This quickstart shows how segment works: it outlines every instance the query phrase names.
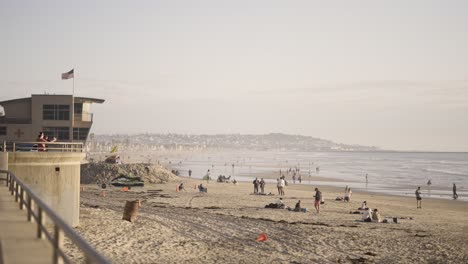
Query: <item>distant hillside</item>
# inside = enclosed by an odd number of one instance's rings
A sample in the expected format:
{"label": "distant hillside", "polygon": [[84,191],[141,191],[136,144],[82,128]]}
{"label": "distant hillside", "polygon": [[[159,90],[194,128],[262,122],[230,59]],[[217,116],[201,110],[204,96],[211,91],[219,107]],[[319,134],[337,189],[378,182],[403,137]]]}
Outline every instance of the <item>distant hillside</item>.
{"label": "distant hillside", "polygon": [[291,135],[279,133],[273,133],[262,135],[221,134],[217,135],[195,135],[173,134],[147,134],[125,135],[91,135],[87,145],[90,151],[108,151],[114,146],[121,146],[128,150],[149,150],[172,149],[238,149],[261,150],[283,150],[306,151],[377,151],[381,149],[371,146],[350,145],[338,143],[328,140],[321,139],[308,136],[296,135]]}

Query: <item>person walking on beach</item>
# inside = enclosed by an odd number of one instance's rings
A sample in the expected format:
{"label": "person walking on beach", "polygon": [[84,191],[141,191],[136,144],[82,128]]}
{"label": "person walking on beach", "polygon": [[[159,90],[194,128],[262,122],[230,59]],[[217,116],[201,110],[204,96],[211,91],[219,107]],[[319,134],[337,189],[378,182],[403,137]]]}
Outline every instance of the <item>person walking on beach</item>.
{"label": "person walking on beach", "polygon": [[191,168],[190,170],[189,168],[188,174],[189,178],[191,178],[192,172]]}
{"label": "person walking on beach", "polygon": [[266,183],[262,177],[260,181],[260,185],[261,193],[264,194],[264,192],[265,194],[264,189]]}
{"label": "person walking on beach", "polygon": [[302,181],[302,179],[301,174],[299,174],[298,179],[300,185]]}
{"label": "person walking on beach", "polygon": [[254,182],[253,180],[254,189],[254,193],[257,194],[258,192],[259,182],[258,178],[255,178]]}
{"label": "person walking on beach", "polygon": [[322,197],[322,195],[318,188],[315,188],[315,193],[316,191],[314,198],[315,196],[315,199],[314,206],[317,212],[318,215],[320,210],[320,205]]}
{"label": "person walking on beach", "polygon": [[351,189],[349,186],[345,192],[344,201],[349,202],[350,202],[351,197],[352,193]]}
{"label": "person walking on beach", "polygon": [[456,191],[456,185],[457,184],[453,183],[453,198],[455,201],[458,197],[458,195]]}
{"label": "person walking on beach", "polygon": [[418,187],[415,192],[417,203],[417,208],[422,209],[422,200],[421,196],[420,187]]}

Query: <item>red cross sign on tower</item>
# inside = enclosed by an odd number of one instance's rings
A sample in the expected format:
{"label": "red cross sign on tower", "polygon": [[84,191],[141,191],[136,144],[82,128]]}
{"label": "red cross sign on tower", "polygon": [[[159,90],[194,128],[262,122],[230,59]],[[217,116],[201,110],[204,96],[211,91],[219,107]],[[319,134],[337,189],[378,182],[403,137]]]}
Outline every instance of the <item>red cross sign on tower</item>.
{"label": "red cross sign on tower", "polygon": [[22,129],[17,129],[17,131],[13,133],[15,134],[17,138],[21,138],[21,136],[25,133],[20,130]]}

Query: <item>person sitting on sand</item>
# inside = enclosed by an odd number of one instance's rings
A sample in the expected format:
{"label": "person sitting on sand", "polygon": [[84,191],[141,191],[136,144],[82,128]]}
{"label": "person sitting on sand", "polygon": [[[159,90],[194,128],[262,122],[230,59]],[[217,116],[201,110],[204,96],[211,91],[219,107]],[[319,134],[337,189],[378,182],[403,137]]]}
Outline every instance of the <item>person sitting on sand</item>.
{"label": "person sitting on sand", "polygon": [[374,209],[372,213],[372,220],[377,222],[380,223],[382,222],[382,218],[379,212],[378,213],[378,209]]}
{"label": "person sitting on sand", "polygon": [[372,211],[369,207],[367,210],[365,210],[362,216],[362,220],[365,222],[372,222]]}
{"label": "person sitting on sand", "polygon": [[368,209],[367,204],[367,202],[365,201],[363,201],[360,208],[357,209],[360,210],[367,210]]}
{"label": "person sitting on sand", "polygon": [[301,205],[301,201],[299,199],[298,202],[296,204],[294,209],[293,210],[293,211],[298,212],[302,211]]}
{"label": "person sitting on sand", "polygon": [[198,187],[198,188],[200,192],[203,192],[207,193],[207,188],[203,187],[203,186],[201,183]]}
{"label": "person sitting on sand", "polygon": [[297,202],[294,209],[289,209],[290,211],[299,212],[307,212],[307,209],[306,208],[302,208],[301,205],[301,200],[297,200],[299,201]]}
{"label": "person sitting on sand", "polygon": [[280,198],[274,202],[269,204],[264,207],[266,208],[283,209],[287,209],[290,208],[286,206],[283,202],[282,198]]}
{"label": "person sitting on sand", "polygon": [[181,191],[185,191],[184,192],[186,191],[183,183],[181,183],[178,188],[180,192]]}

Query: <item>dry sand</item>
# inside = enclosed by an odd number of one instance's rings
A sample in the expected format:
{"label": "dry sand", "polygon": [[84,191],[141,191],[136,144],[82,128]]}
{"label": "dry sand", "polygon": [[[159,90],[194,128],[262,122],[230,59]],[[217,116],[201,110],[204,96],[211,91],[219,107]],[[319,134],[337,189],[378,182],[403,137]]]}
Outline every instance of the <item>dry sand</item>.
{"label": "dry sand", "polygon": [[[279,209],[265,209],[265,205],[276,200],[278,196],[251,195],[253,188],[252,183],[241,183],[237,185],[211,182],[208,186],[208,193],[202,194],[193,188],[199,182],[181,177],[180,181],[134,188],[129,192],[123,192],[118,188],[108,189],[106,197],[101,197],[101,190],[96,186],[86,185],[81,195],[81,222],[77,230],[86,239],[114,263],[468,263],[468,202],[431,199],[423,199],[423,209],[416,209],[416,200],[412,198],[354,192],[351,203],[335,201],[335,197],[343,195],[341,189],[320,187],[326,201],[318,216],[313,209],[313,186],[291,185],[286,187],[285,203],[293,208],[299,198],[303,206],[310,210],[305,214]],[[413,220],[399,219],[399,223],[360,223],[361,216],[348,213],[358,208],[364,199],[371,208],[378,208],[383,216],[413,218]],[[125,200],[142,199],[142,204],[137,221],[133,223],[121,220]],[[268,236],[267,242],[255,242],[256,237],[264,231]],[[82,258],[74,248],[67,248],[77,263]],[[187,192],[175,192],[178,182],[186,183]],[[268,184],[265,190],[276,194],[276,186]],[[162,190],[151,193],[146,190]]]}

